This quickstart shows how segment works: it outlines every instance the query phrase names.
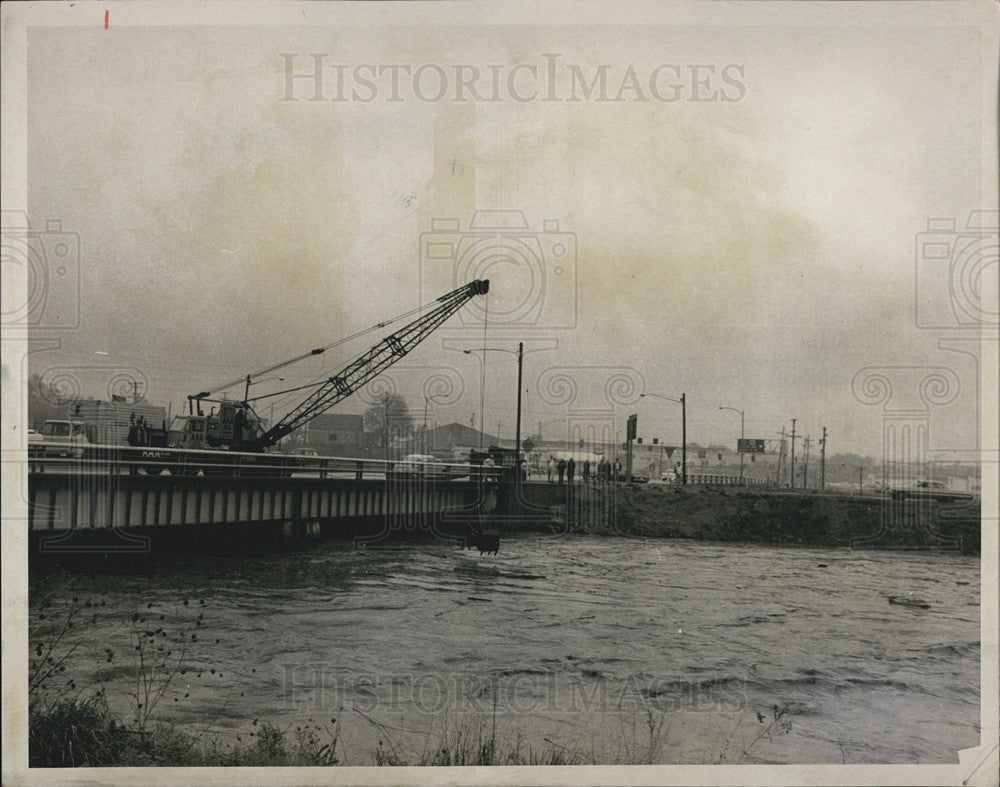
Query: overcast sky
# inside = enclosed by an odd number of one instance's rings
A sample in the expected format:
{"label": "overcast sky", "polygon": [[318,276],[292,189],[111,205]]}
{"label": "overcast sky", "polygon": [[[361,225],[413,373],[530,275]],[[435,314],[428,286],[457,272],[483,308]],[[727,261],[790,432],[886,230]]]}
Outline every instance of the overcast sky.
{"label": "overcast sky", "polygon": [[[773,438],[796,417],[800,435],[830,430],[829,450],[881,454],[886,406],[930,419],[930,453],[976,447],[978,379],[975,356],[939,347],[941,338],[971,336],[948,310],[936,309],[956,243],[993,243],[992,266],[973,259],[972,283],[996,282],[995,236],[963,230],[996,177],[983,126],[992,110],[983,103],[996,78],[981,58],[981,28],[972,23],[928,24],[907,5],[906,22],[887,8],[861,14],[785,5],[784,25],[744,7],[713,4],[711,25],[667,6],[617,18],[618,26],[588,24],[593,13],[515,25],[475,25],[467,8],[444,24],[417,24],[394,4],[367,18],[359,8],[344,26],[332,8],[312,26],[144,26],[136,11],[115,5],[108,22],[28,31],[28,214],[36,230],[54,217],[81,239],[79,328],[36,333],[59,338],[59,348],[32,354],[31,371],[78,380],[81,394],[105,397],[111,380],[139,377],[151,401],[180,407],[187,395],[333,341],[433,299],[471,278],[489,277],[485,344],[510,349],[525,341],[525,428],[555,437],[566,422],[620,425],[630,412],[639,413],[640,435],[680,442],[680,407],[639,392],[688,397],[688,439],[735,444],[741,417],[718,406],[745,410],[747,437]],[[454,317],[389,374],[420,420],[426,393],[440,394],[430,408],[433,423],[479,421],[479,360],[457,350],[483,344],[482,309]],[[484,400],[486,430],[512,436],[516,387],[514,356],[489,352]],[[286,374],[286,385],[329,374],[387,333],[386,328]],[[868,367],[913,367],[887,371],[895,400],[860,403],[858,372]],[[527,226],[485,238],[469,227],[476,211],[521,211]],[[941,259],[919,260],[918,236],[932,218],[956,218],[958,232],[936,231]],[[920,382],[931,372],[947,390],[919,397]],[[362,412],[366,399],[353,396],[338,411]],[[287,74],[311,74],[318,61],[323,83]]]}

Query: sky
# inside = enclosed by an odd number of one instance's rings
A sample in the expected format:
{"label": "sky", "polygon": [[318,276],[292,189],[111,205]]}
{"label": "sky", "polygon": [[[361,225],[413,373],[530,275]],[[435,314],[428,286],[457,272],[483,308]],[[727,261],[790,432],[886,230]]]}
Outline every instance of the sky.
{"label": "sky", "polygon": [[[490,278],[490,295],[452,318],[376,385],[337,406],[339,412],[361,412],[386,385],[405,396],[419,421],[427,402],[431,425],[459,421],[513,434],[517,342],[525,343],[523,432],[555,437],[569,429],[616,433],[637,412],[640,436],[680,444],[680,407],[659,397],[686,396],[689,441],[735,444],[743,410],[747,437],[773,439],[796,418],[799,435],[829,432],[829,450],[878,456],[899,417],[926,430],[924,453],[965,459],[979,446],[981,407],[978,326],[948,311],[945,292],[958,275],[976,294],[997,287],[996,222],[970,231],[965,222],[996,186],[986,97],[993,89],[978,23],[934,8],[903,18],[884,8],[842,14],[813,3],[785,15],[716,3],[703,18],[680,6],[627,6],[615,20],[594,9],[537,19],[525,12],[485,20],[466,7],[432,25],[405,9],[314,10],[312,24],[179,25],[141,19],[141,10],[115,6],[108,24],[37,27],[27,31],[27,217],[50,258],[58,238],[40,233],[53,218],[79,239],[79,261],[33,311],[35,345],[27,369],[101,399],[135,378],[150,401],[181,410],[187,395],[264,368],[425,304],[473,278]],[[256,387],[261,393],[326,377],[389,332],[387,327]],[[955,219],[928,238],[944,256],[924,253],[929,219]],[[509,351],[488,351],[483,388],[479,355],[460,351],[485,346]],[[985,305],[987,332],[996,326],[995,304]],[[275,414],[295,402],[281,397]]]}

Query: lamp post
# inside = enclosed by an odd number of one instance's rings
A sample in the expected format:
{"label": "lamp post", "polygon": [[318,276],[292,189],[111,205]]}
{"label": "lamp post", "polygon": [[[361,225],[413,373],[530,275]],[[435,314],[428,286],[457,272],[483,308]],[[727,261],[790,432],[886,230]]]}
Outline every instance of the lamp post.
{"label": "lamp post", "polygon": [[687,485],[686,458],[686,394],[682,393],[680,399],[654,393],[641,393],[639,397],[644,397],[649,396],[681,404],[682,410],[682,468],[681,481],[682,485]]}
{"label": "lamp post", "polygon": [[[740,414],[741,418],[741,432],[740,434],[741,442],[745,437],[744,427],[745,423],[745,414],[743,410],[739,410],[736,408],[725,406],[720,406],[719,410],[731,410]],[[740,474],[741,486],[744,479],[744,451],[739,451],[740,457]]]}
{"label": "lamp post", "polygon": [[[507,348],[487,347],[480,348],[484,355],[483,360],[483,365],[485,369],[485,352],[490,351],[504,352],[516,355],[518,366],[517,401],[515,447],[515,476],[519,484],[521,477],[521,429],[523,374],[523,342],[519,342],[518,349],[515,351]],[[468,354],[479,351],[468,349],[462,352]]]}

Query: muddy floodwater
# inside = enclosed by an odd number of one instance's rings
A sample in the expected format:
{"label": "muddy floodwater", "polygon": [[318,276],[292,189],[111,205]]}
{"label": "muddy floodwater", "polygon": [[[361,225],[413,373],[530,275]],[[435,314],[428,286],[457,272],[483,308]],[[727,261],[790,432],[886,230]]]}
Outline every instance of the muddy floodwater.
{"label": "muddy floodwater", "polygon": [[49,688],[83,694],[104,687],[111,709],[123,719],[136,717],[136,693],[147,692],[148,717],[199,735],[246,741],[263,719],[283,729],[317,725],[336,732],[343,762],[372,765],[375,749],[420,753],[464,729],[485,723],[496,736],[571,750],[591,762],[956,763],[958,751],[980,743],[980,559],[947,552],[808,549],[615,538],[523,536],[504,539],[498,556],[480,556],[440,542],[362,549],[331,541],[301,551],[254,558],[191,557],[112,574],[32,567],[32,656],[62,631],[57,652],[75,647]]}

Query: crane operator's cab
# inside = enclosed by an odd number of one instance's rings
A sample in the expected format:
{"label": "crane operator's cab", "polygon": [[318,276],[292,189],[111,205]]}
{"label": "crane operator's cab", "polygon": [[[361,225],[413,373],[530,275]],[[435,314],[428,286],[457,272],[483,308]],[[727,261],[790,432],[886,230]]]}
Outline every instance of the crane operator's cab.
{"label": "crane operator's cab", "polygon": [[252,410],[244,402],[221,402],[217,413],[214,409],[207,415],[177,416],[171,425],[167,442],[168,446],[196,450],[200,449],[227,448],[234,450],[243,450],[246,445],[260,436],[263,432],[260,420]]}

